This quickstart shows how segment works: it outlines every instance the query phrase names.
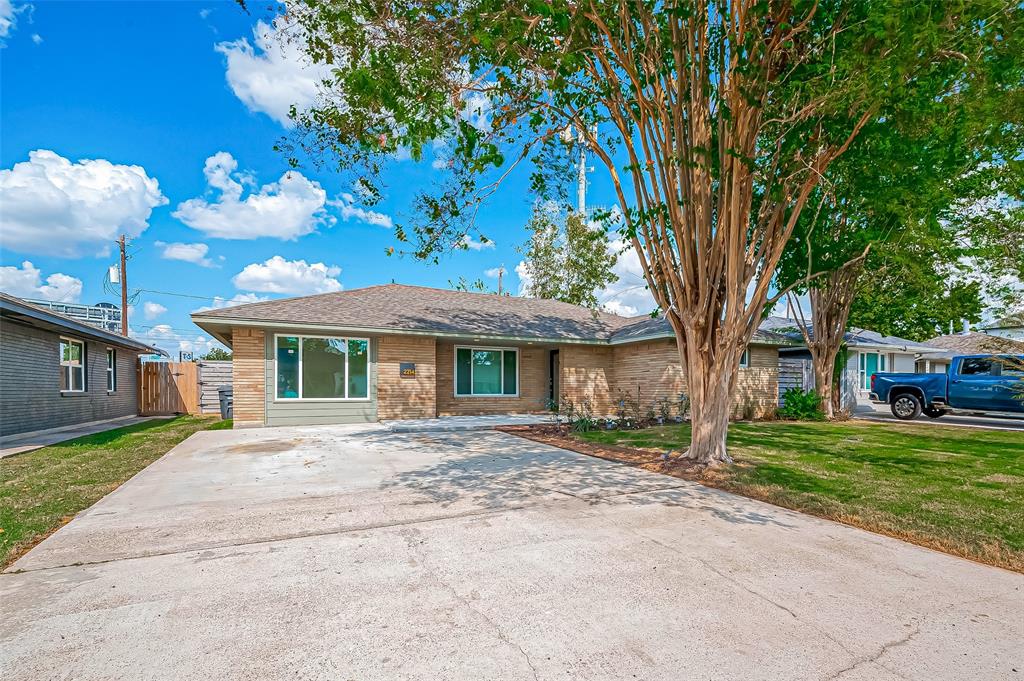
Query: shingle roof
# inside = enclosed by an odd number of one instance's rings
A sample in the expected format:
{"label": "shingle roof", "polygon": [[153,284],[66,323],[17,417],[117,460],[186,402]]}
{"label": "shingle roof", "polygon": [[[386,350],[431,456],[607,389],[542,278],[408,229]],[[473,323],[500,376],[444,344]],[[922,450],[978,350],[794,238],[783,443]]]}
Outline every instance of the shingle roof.
{"label": "shingle roof", "polygon": [[970,333],[938,336],[928,340],[925,344],[934,347],[943,349],[947,352],[929,353],[925,356],[947,356],[992,353],[1024,354],[1024,342],[981,333],[969,332]]}
{"label": "shingle roof", "polygon": [[195,314],[195,319],[272,322],[319,325],[359,329],[395,330],[546,339],[607,340],[614,330],[632,320],[557,301],[391,284],[324,294],[247,304]]}
{"label": "shingle roof", "polygon": [[[844,333],[844,340],[846,344],[853,347],[866,345],[875,346],[887,346],[896,349],[926,349],[930,344],[918,342],[895,336],[887,336],[871,330],[855,328]],[[777,316],[771,316],[762,321],[761,329],[770,330],[783,334],[793,340],[803,344],[803,339],[796,320]],[[809,324],[809,330],[813,336],[813,324]]]}
{"label": "shingle roof", "polygon": [[[653,318],[649,317],[629,319],[630,323],[614,331],[611,337],[611,342],[626,342],[651,337],[670,336],[674,335],[668,319],[664,317]],[[752,337],[752,342],[767,344],[789,345],[793,344],[793,339],[784,334],[773,332],[762,325]]]}

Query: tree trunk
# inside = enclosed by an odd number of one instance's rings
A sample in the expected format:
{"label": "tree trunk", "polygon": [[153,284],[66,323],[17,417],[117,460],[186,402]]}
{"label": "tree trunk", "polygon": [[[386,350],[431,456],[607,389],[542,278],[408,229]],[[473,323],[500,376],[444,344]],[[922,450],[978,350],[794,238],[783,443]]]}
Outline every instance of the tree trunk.
{"label": "tree trunk", "polygon": [[821,409],[826,419],[831,420],[835,419],[836,413],[833,396],[834,362],[840,348],[836,347],[830,358],[827,353],[819,354],[812,359],[816,390],[821,399]]}
{"label": "tree trunk", "polygon": [[677,339],[680,349],[680,356],[683,366],[687,367],[687,384],[689,393],[691,421],[691,442],[685,457],[703,465],[710,466],[733,462],[728,454],[726,441],[731,411],[732,389],[739,362],[738,356],[730,365],[727,357],[733,353],[721,352],[709,362],[707,357],[696,356],[701,350],[695,348],[692,353],[688,351],[689,346]]}

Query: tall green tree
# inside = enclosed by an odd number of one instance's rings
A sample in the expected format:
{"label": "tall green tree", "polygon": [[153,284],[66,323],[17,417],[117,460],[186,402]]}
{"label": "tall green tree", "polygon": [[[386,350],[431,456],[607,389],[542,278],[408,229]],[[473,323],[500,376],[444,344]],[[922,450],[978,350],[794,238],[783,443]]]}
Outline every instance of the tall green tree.
{"label": "tall green tree", "polygon": [[597,225],[589,225],[580,212],[562,211],[556,203],[536,201],[526,230],[532,235],[521,251],[525,257],[523,265],[526,284],[524,292],[526,296],[555,300],[597,309],[599,302],[596,293],[619,278],[612,270],[618,257],[609,248],[606,230]]}
{"label": "tall green tree", "polygon": [[[432,260],[473,231],[478,208],[521,163],[536,161],[532,188],[546,198],[570,175],[562,165],[574,150],[561,142],[561,132],[571,125],[606,174],[623,217],[621,236],[635,250],[653,297],[673,328],[686,374],[693,422],[689,456],[706,465],[727,461],[726,434],[739,361],[771,296],[768,289],[780,257],[822,176],[890,100],[933,84],[932,71],[961,67],[966,44],[997,42],[1017,29],[1019,6],[1014,0],[668,0],[471,0],[455,3],[420,0],[293,0],[286,2],[288,31],[313,61],[334,66],[317,105],[296,115],[296,155],[329,156],[372,188],[384,160],[405,148],[416,162],[438,138],[447,138],[452,152],[447,175],[416,200],[418,219],[394,229],[413,256]],[[486,113],[487,125],[474,125]]]}
{"label": "tall green tree", "polygon": [[1024,146],[1024,52],[1017,37],[992,43],[967,43],[947,67],[929,70],[927,87],[919,81],[902,96],[886,103],[843,157],[829,167],[811,200],[814,209],[801,216],[777,272],[777,287],[792,286],[791,298],[804,292],[810,304],[809,316],[798,305],[798,324],[808,348],[827,417],[839,406],[834,363],[849,324],[923,341],[951,320],[980,319],[983,292],[992,293],[971,277],[982,261],[990,271],[1005,271],[1013,266],[996,245],[1013,229],[1007,199],[1024,188],[1019,159]]}

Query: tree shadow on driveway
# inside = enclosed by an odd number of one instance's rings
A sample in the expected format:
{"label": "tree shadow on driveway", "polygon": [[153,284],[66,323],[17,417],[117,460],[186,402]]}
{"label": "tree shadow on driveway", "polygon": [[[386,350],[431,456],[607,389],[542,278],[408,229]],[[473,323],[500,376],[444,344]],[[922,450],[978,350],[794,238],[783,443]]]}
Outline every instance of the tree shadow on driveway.
{"label": "tree shadow on driveway", "polygon": [[731,523],[793,527],[786,520],[791,511],[769,508],[758,502],[694,483],[538,443],[495,431],[474,431],[459,433],[426,433],[410,434],[376,433],[366,438],[369,447],[398,448],[413,452],[420,451],[432,454],[430,463],[399,471],[381,484],[382,489],[413,489],[428,502],[445,506],[469,500],[489,508],[511,508],[534,504],[539,500],[552,501],[576,499],[590,506],[640,506],[685,508],[708,514]]}

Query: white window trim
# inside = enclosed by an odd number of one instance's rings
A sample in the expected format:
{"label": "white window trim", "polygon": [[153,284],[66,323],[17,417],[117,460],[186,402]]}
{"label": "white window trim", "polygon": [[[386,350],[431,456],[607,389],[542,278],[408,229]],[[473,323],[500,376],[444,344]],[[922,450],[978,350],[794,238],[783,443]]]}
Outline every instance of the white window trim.
{"label": "white window trim", "polygon": [[106,347],[106,363],[107,393],[113,393],[117,392],[117,372],[116,374],[117,361],[116,348]]}
{"label": "white window trim", "polygon": [[858,391],[870,391],[870,376],[865,369],[867,365],[866,360],[866,355],[876,355],[876,373],[882,373],[887,372],[890,365],[890,359],[891,353],[886,353],[879,351],[866,351],[862,350],[858,352]]}
{"label": "white window trim", "polygon": [[[456,345],[453,349],[453,397],[458,398],[508,399],[520,397],[521,384],[520,377],[520,353],[518,347],[510,347],[475,345]],[[501,385],[501,394],[464,394],[458,393],[458,349],[468,349],[471,353],[475,350],[488,351],[510,351],[516,353],[516,392],[512,394],[504,394],[504,360],[502,356]],[[473,381],[473,363],[471,358],[470,367],[470,388],[472,391]]]}
{"label": "white window trim", "polygon": [[[274,359],[273,364],[274,377],[273,388],[273,403],[313,402],[372,402],[371,379],[371,342],[369,338],[315,334],[300,334],[282,333],[274,335],[273,355]],[[345,342],[345,373],[344,382],[346,395],[348,390],[349,364],[348,341],[363,341],[367,343],[367,397],[321,398],[308,398],[302,397],[302,342],[305,338],[328,339],[340,340]],[[278,341],[280,337],[299,338],[298,349],[298,393],[301,397],[287,398],[278,396],[278,381],[280,375],[278,369]]]}
{"label": "white window trim", "polygon": [[749,347],[742,352],[739,364],[739,368],[750,368],[750,352]]}
{"label": "white window trim", "polygon": [[60,366],[62,371],[65,371],[67,367],[77,366],[81,367],[82,379],[82,387],[79,389],[60,389],[61,394],[78,394],[86,392],[88,378],[86,364],[86,342],[69,337],[61,336],[59,338],[58,349],[60,349],[60,343],[65,342],[72,344],[77,344],[81,346],[80,359],[78,365],[63,361],[63,356],[60,357]]}

